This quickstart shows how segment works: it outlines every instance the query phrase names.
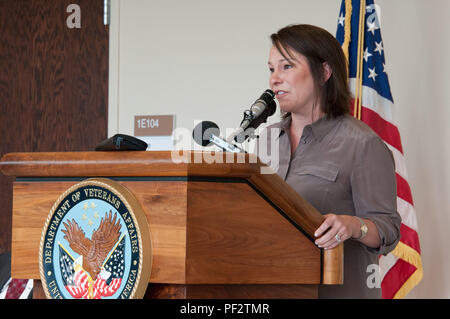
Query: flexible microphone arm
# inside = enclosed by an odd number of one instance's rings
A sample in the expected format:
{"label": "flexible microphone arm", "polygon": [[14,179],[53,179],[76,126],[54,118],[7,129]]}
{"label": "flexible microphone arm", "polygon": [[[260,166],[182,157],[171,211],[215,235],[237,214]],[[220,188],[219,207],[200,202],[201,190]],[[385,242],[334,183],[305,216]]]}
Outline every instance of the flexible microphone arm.
{"label": "flexible microphone arm", "polygon": [[238,147],[231,142],[230,142],[219,137],[214,135],[211,135],[210,142],[214,144],[221,149],[227,151],[227,152],[238,153],[247,153],[246,151]]}

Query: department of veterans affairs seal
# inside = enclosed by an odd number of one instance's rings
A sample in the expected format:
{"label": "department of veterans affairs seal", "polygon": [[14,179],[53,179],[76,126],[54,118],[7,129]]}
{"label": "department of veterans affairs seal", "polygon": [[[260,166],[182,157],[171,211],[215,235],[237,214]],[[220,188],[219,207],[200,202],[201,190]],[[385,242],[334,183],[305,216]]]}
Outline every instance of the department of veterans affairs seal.
{"label": "department of veterans affairs seal", "polygon": [[40,243],[39,264],[41,281],[47,298],[56,299],[120,299],[143,298],[150,278],[152,254],[149,229],[146,217],[138,201],[128,189],[113,180],[96,178],[83,181],[67,189],[54,204],[44,226]]}

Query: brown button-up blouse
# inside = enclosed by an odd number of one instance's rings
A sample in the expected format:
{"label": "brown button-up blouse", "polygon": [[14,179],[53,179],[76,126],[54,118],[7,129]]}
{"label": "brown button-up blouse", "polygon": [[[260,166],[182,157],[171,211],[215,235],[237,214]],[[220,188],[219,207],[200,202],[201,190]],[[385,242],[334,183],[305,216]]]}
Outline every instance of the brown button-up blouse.
{"label": "brown button-up blouse", "polygon": [[344,242],[344,284],[335,286],[319,285],[319,298],[380,298],[381,294],[378,264],[379,255],[386,254],[394,249],[399,240],[401,219],[396,209],[396,189],[395,166],[391,152],[381,139],[364,123],[348,115],[332,119],[322,118],[304,128],[299,144],[292,156],[288,130],[290,126],[291,117],[284,118],[281,122],[270,126],[261,133],[259,143],[267,141],[267,148],[258,146],[258,154],[261,160],[267,163],[301,196],[323,214],[331,213],[336,214],[354,215],[371,220],[377,227],[382,245],[377,249],[372,249],[350,238]]}

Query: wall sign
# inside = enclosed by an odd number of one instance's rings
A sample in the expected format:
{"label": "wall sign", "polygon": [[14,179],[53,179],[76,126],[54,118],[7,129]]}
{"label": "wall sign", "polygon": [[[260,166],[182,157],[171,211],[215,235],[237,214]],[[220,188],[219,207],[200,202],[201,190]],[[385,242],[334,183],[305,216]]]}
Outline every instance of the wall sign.
{"label": "wall sign", "polygon": [[148,150],[173,150],[173,143],[172,134],[174,127],[174,115],[140,115],[134,117],[134,136],[138,137],[139,139],[143,140],[149,144]]}

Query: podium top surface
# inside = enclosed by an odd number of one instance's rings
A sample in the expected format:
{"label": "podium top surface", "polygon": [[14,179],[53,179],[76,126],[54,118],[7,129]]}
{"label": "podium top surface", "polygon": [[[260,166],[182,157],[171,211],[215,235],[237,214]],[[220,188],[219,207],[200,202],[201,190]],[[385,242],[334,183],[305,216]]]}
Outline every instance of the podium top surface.
{"label": "podium top surface", "polygon": [[20,177],[56,177],[60,176],[69,177],[83,176],[87,177],[100,176],[202,176],[229,177],[237,177],[246,178],[260,171],[261,166],[269,169],[252,154],[242,154],[215,152],[176,151],[120,151],[116,152],[45,152],[23,153],[9,153],[4,155],[0,162],[0,170],[4,175]]}

